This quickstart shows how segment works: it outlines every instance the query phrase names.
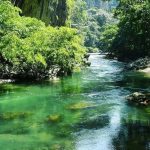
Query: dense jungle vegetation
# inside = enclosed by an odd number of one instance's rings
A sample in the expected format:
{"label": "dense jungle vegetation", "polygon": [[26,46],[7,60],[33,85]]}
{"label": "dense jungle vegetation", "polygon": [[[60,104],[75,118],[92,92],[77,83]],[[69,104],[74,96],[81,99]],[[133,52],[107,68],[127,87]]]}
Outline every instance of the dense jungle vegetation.
{"label": "dense jungle vegetation", "polygon": [[51,76],[69,74],[73,71],[75,67],[80,67],[83,63],[83,59],[87,48],[89,52],[107,52],[112,58],[116,57],[120,60],[132,60],[150,55],[150,2],[147,0],[137,0],[133,1],[127,0],[108,0],[110,1],[102,0],[66,0],[56,1],[58,0],[48,1],[47,0],[41,1],[33,0],[35,1],[24,0],[18,1],[0,0],[0,74],[1,78],[29,78],[34,79],[43,78]]}
{"label": "dense jungle vegetation", "polygon": [[72,24],[73,27],[77,28],[84,37],[84,44],[87,48],[89,52],[99,52],[99,49],[101,45],[100,38],[104,30],[104,27],[109,24],[114,24],[116,21],[113,16],[112,10],[117,6],[117,2],[115,1],[111,1],[93,0],[77,0],[74,7],[73,12],[71,16]]}
{"label": "dense jungle vegetation", "polygon": [[9,1],[5,0],[1,0],[0,3],[0,64],[0,76],[3,78],[44,78],[48,76],[53,74],[52,72],[63,74],[71,73],[75,66],[81,66],[83,56],[85,52],[85,48],[82,45],[82,39],[78,33],[77,29],[72,29],[68,27],[63,27],[59,28],[50,26],[45,26],[45,23],[41,21],[34,18],[26,17],[19,15],[22,13],[20,9],[12,5]]}
{"label": "dense jungle vegetation", "polygon": [[102,48],[101,46],[102,49],[107,51],[112,57],[116,57],[120,60],[134,60],[140,57],[150,56],[150,27],[149,29],[150,23],[150,1],[146,0],[133,0],[135,1],[129,0],[120,0],[118,5],[114,12],[114,15],[119,21],[120,22],[113,25],[110,25],[106,26],[104,31],[100,39],[100,42],[103,43]]}
{"label": "dense jungle vegetation", "polygon": [[114,0],[116,1],[111,0],[107,1],[97,0],[77,0],[75,10],[73,14],[75,14],[73,20],[73,26],[76,26],[79,30],[85,37],[85,45],[90,52],[98,51],[107,52],[113,58],[117,58],[122,61],[127,60],[133,60],[137,59],[141,57],[150,56],[150,27],[149,29],[150,23],[150,2],[147,0],[137,0],[133,1],[127,0]]}

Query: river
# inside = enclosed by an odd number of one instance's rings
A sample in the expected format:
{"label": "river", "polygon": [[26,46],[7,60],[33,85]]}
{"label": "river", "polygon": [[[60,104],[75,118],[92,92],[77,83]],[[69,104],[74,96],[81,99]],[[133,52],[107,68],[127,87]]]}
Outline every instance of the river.
{"label": "river", "polygon": [[136,91],[150,91],[150,79],[146,74],[126,71],[123,70],[125,64],[114,60],[105,59],[103,55],[95,54],[91,54],[89,60],[91,62],[91,66],[83,69],[81,72],[75,72],[72,76],[50,81],[22,83],[0,84],[0,150],[137,150],[150,150],[150,107],[142,107],[131,105],[126,102],[125,97],[129,94]]}

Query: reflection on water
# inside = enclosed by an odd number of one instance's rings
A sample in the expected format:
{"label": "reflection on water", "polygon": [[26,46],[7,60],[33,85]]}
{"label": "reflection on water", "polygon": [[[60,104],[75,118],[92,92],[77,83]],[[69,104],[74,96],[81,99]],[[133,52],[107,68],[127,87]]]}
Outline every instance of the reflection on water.
{"label": "reflection on water", "polygon": [[118,134],[113,140],[114,149],[117,150],[131,150],[135,149],[140,150],[149,150],[150,148],[150,122],[142,123],[144,122],[136,121],[132,121],[131,119],[131,122],[126,123],[123,125],[122,125]]}
{"label": "reflection on water", "polygon": [[150,149],[149,145],[150,134],[148,134],[150,130],[148,122],[150,114],[150,108],[141,108],[130,106],[125,102],[125,96],[131,92],[141,90],[146,91],[150,91],[150,78],[140,73],[122,71],[124,64],[117,61],[104,59],[102,55],[95,54],[90,55],[91,66],[85,69],[80,73],[75,73],[72,77],[67,77],[54,81],[46,81],[41,83],[9,84],[0,85],[0,150],[78,150],[124,150],[132,149],[132,150],[140,148],[140,150]]}
{"label": "reflection on water", "polygon": [[144,91],[148,90],[146,91],[150,90],[146,87],[149,87],[150,83],[150,77],[144,73],[140,72],[125,72],[122,80],[117,83],[119,86],[123,86],[123,87],[128,89],[131,90],[136,91],[140,90],[138,91],[144,90]]}

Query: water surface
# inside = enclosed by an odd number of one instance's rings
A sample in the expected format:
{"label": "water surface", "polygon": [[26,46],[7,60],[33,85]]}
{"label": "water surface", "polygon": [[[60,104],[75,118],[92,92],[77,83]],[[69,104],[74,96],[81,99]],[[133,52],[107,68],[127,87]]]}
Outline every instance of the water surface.
{"label": "water surface", "polygon": [[150,112],[150,108],[146,107],[146,108],[130,105],[125,101],[125,96],[136,91],[150,91],[150,78],[142,73],[128,72],[123,70],[124,64],[115,60],[108,60],[104,58],[104,56],[96,54],[92,54],[89,59],[92,63],[90,67],[84,69],[79,73],[75,73],[70,77],[65,77],[59,80],[51,81],[46,81],[38,83],[28,83],[8,84],[0,85],[0,150],[131,150],[137,149],[144,150],[150,150],[150,128],[149,124]]}

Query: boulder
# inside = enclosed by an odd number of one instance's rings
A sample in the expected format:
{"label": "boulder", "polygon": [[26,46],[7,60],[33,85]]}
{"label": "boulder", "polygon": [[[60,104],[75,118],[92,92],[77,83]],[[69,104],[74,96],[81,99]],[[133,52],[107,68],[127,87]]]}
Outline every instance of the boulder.
{"label": "boulder", "polygon": [[4,112],[6,113],[1,113],[0,116],[0,120],[3,121],[7,121],[17,119],[24,119],[32,115],[32,113],[30,112]]}
{"label": "boulder", "polygon": [[137,59],[137,60],[130,63],[126,66],[126,69],[129,70],[139,70],[143,69],[148,68],[150,67],[150,58],[148,57],[143,58]]}
{"label": "boulder", "polygon": [[83,102],[79,102],[72,104],[71,105],[67,107],[67,109],[72,110],[80,110],[84,109],[93,108],[97,106],[98,105],[96,105],[92,103],[81,101]]}
{"label": "boulder", "polygon": [[47,116],[46,121],[46,122],[51,123],[57,123],[62,121],[62,116],[58,114],[53,114],[55,115],[51,115]]}
{"label": "boulder", "polygon": [[105,115],[98,115],[100,116],[96,116],[90,117],[85,120],[81,122],[76,125],[76,128],[80,129],[84,128],[85,129],[98,129],[103,127],[109,124],[109,116]]}
{"label": "boulder", "polygon": [[85,59],[83,59],[83,64],[86,66],[90,66],[91,64],[91,62]]}
{"label": "boulder", "polygon": [[90,56],[89,52],[88,54],[87,52],[84,56],[84,58],[88,60]]}
{"label": "boulder", "polygon": [[126,99],[130,102],[140,105],[144,105],[145,106],[150,105],[150,93],[149,93],[136,92],[128,96],[127,97]]}

